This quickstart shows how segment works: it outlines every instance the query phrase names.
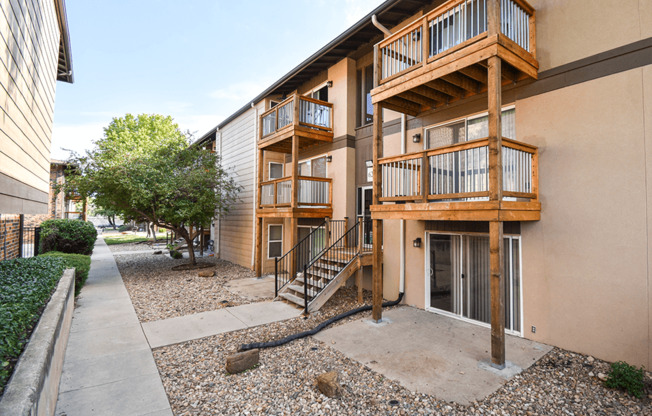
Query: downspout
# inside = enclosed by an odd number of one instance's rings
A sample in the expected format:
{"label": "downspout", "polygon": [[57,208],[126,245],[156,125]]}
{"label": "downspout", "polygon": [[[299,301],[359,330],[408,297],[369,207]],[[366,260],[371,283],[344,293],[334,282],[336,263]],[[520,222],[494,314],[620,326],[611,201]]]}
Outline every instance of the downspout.
{"label": "downspout", "polygon": [[[399,293],[405,293],[405,284],[406,262],[406,220],[401,218],[400,223],[400,274]],[[406,154],[407,148],[406,150],[407,144],[406,140],[407,132],[407,122],[405,114],[401,114],[401,155]]]}
{"label": "downspout", "polygon": [[[221,225],[222,223],[221,218],[221,214],[217,218],[216,231],[215,229],[216,234],[214,240],[214,245],[213,249],[215,254],[221,259],[221,253],[220,249],[221,245]],[[216,135],[217,135],[216,140],[220,140],[216,144],[216,151],[218,152],[220,159],[220,163],[222,163],[222,133],[217,128]]]}
{"label": "downspout", "polygon": [[254,111],[254,142],[253,140],[254,164],[255,168],[253,171],[253,182],[254,186],[253,207],[253,216],[252,221],[253,227],[252,250],[251,259],[251,263],[255,268],[256,235],[256,225],[257,217],[256,219],[257,196],[256,187],[258,186],[257,182],[257,178],[258,172],[257,173],[258,161],[257,143],[258,137],[257,138],[258,130],[258,111],[256,106],[254,102],[251,102],[251,107]]}
{"label": "downspout", "polygon": [[375,14],[371,16],[372,24],[384,33],[389,36],[393,33],[378,21],[376,16]]}

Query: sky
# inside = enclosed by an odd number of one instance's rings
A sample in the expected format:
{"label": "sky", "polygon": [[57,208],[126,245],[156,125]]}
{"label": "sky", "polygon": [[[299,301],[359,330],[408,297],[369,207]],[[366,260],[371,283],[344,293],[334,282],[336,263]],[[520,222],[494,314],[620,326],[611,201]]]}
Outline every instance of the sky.
{"label": "sky", "polygon": [[81,153],[92,146],[92,141],[102,138],[103,130],[114,118],[128,114],[155,113],[172,116],[182,131],[189,131],[199,137],[253,99],[266,88],[382,3],[382,0],[135,0],[66,0],[71,45],[74,79],[74,84],[57,82],[52,148],[52,159],[66,159],[69,155],[68,149]]}

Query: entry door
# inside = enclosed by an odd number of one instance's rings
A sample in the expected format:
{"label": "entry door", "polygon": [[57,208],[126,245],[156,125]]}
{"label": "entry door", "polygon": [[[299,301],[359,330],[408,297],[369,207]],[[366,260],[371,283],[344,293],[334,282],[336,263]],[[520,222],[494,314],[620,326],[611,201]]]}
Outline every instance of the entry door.
{"label": "entry door", "polygon": [[[429,269],[428,284],[429,288],[428,307],[471,320],[489,324],[491,319],[490,298],[490,278],[489,237],[481,235],[461,235],[429,234]],[[520,237],[510,236],[504,238],[505,256],[505,326],[508,331],[520,332]]]}
{"label": "entry door", "polygon": [[372,204],[372,187],[359,187],[357,195],[357,214],[358,220],[364,221],[363,224],[363,244],[369,248],[372,244],[373,239],[372,234],[372,229],[370,207]]}

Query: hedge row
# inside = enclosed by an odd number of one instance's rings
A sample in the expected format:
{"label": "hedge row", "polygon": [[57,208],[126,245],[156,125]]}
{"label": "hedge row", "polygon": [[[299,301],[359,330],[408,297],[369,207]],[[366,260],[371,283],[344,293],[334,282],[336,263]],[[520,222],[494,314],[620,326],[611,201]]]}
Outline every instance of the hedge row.
{"label": "hedge row", "polygon": [[64,262],[65,268],[75,268],[75,296],[78,296],[87,279],[90,268],[91,262],[90,256],[79,254],[64,253],[55,251],[51,251],[43,254],[40,256],[49,257],[61,258]]}
{"label": "hedge row", "polygon": [[92,223],[79,220],[61,219],[52,219],[41,222],[40,243],[40,252],[43,253],[53,251],[57,251],[65,253],[71,253],[89,255],[92,253],[97,236],[97,231]]}
{"label": "hedge row", "polygon": [[41,256],[34,258],[7,260],[0,262],[0,395],[12,372],[13,368],[42,312],[55,289],[58,281],[62,275],[65,268],[63,259],[55,257]]}

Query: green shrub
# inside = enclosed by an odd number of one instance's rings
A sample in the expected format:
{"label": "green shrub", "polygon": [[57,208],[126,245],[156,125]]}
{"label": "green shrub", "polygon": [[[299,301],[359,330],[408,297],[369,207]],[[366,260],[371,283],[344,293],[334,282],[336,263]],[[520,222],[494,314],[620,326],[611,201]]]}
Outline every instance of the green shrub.
{"label": "green shrub", "polygon": [[128,224],[125,224],[118,227],[118,231],[121,232],[131,231],[134,227]]}
{"label": "green shrub", "polygon": [[91,259],[88,255],[65,253],[54,251],[53,251],[42,254],[41,256],[57,257],[63,260],[66,268],[75,268],[75,296],[78,296],[87,278],[90,269]]}
{"label": "green shrub", "polygon": [[92,253],[97,236],[97,232],[92,223],[79,220],[59,219],[45,220],[41,225],[40,244],[40,252],[43,253],[53,251],[57,251],[65,253],[70,253],[90,255]]}
{"label": "green shrub", "polygon": [[59,258],[51,257],[38,257],[32,258],[0,261],[0,395],[9,378],[17,360],[29,338],[31,331],[36,324],[43,309],[47,303],[58,282],[64,270],[64,261]]}
{"label": "green shrub", "polygon": [[644,372],[643,368],[637,368],[622,361],[619,361],[611,364],[611,371],[605,383],[606,386],[610,388],[617,388],[626,391],[633,396],[641,399],[644,388]]}
{"label": "green shrub", "polygon": [[170,256],[174,259],[181,259],[183,258],[183,254],[181,252],[174,250],[170,250]]}

